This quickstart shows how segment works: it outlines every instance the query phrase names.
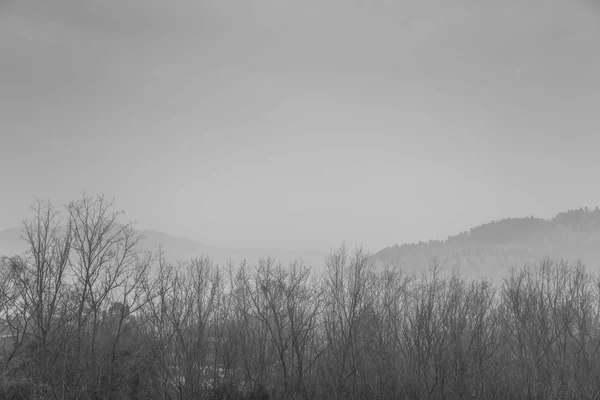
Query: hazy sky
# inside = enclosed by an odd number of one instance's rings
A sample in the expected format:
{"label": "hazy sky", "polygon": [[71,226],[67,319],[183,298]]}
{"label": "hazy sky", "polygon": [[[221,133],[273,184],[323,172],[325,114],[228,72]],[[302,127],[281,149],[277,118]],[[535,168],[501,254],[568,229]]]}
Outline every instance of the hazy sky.
{"label": "hazy sky", "polygon": [[0,0],[0,229],[18,226],[35,197],[49,198],[59,205],[79,196],[83,189],[116,198],[116,205],[145,227],[218,245],[326,249],[345,240],[374,250],[401,242],[442,238],[486,221],[511,216],[549,216],[569,208],[600,205],[600,6],[592,0],[431,0]]}

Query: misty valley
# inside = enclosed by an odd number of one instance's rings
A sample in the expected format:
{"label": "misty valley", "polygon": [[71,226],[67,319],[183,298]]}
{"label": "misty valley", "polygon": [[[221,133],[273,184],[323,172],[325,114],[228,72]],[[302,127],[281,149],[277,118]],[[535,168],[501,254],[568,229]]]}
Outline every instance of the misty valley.
{"label": "misty valley", "polygon": [[84,196],[58,209],[49,202],[37,201],[22,228],[0,231],[0,397],[8,399],[543,399],[594,399],[600,394],[600,279],[597,268],[600,257],[600,210],[582,209],[561,213],[548,220],[531,217],[507,219],[486,224],[440,241],[388,247],[374,254],[341,245],[312,265],[300,260],[284,262],[268,255],[237,261],[216,262],[194,243],[163,235],[150,242],[129,223],[118,222],[121,215],[104,196]]}
{"label": "misty valley", "polygon": [[600,0],[505,0],[501,1],[353,0],[297,1],[271,0],[0,0],[0,400],[600,400],[600,161],[600,72]]}

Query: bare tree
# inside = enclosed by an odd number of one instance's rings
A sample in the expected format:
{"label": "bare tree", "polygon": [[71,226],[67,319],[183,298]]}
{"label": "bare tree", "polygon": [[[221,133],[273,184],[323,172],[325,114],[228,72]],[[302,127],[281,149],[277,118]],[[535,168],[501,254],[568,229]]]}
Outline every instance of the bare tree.
{"label": "bare tree", "polygon": [[349,259],[347,249],[343,244],[339,249],[331,253],[326,262],[326,271],[324,276],[325,294],[325,306],[324,321],[327,338],[329,364],[326,368],[329,372],[330,381],[327,383],[335,398],[343,398],[359,396],[357,384],[360,378],[360,368],[363,364],[364,352],[362,347],[366,341],[360,339],[369,320],[363,318],[374,300],[373,294],[370,290],[373,282],[373,277],[372,273],[373,265],[368,254],[360,248],[356,249]]}
{"label": "bare tree", "polygon": [[308,390],[305,384],[305,374],[312,369],[323,351],[313,340],[317,333],[322,304],[322,291],[315,281],[310,279],[310,269],[299,263],[292,263],[288,269],[287,278],[284,282],[279,282],[284,286],[285,306],[285,312],[289,321],[289,332],[291,348],[295,359],[292,363],[291,377],[295,382],[294,391],[308,397]]}
{"label": "bare tree", "polygon": [[[71,249],[71,224],[69,220],[65,222],[61,220],[59,214],[49,202],[37,201],[32,208],[34,219],[24,222],[24,231],[22,238],[27,244],[27,251],[21,256],[15,256],[4,260],[6,264],[4,290],[11,290],[6,298],[8,302],[3,309],[6,322],[11,329],[11,333],[14,340],[11,354],[7,359],[8,363],[24,343],[28,345],[29,356],[36,360],[30,364],[28,374],[38,382],[46,382],[50,384],[47,388],[37,385],[33,387],[34,395],[41,396],[56,395],[57,381],[61,381],[60,370],[56,364],[60,358],[60,352],[64,347],[66,338],[64,330],[69,321],[70,315],[67,305],[66,271]],[[55,393],[46,392],[47,389]]]}
{"label": "bare tree", "polygon": [[134,230],[132,224],[121,224],[116,220],[123,212],[111,211],[113,201],[107,201],[102,194],[93,198],[84,194],[80,200],[71,202],[67,207],[72,227],[72,245],[73,256],[69,261],[71,277],[74,281],[75,292],[77,297],[75,321],[77,343],[74,350],[78,366],[85,361],[87,376],[75,375],[80,379],[76,386],[98,389],[97,368],[97,343],[101,312],[111,294],[118,289],[123,288],[125,284],[135,273],[135,268],[138,252],[136,247],[142,236]]}

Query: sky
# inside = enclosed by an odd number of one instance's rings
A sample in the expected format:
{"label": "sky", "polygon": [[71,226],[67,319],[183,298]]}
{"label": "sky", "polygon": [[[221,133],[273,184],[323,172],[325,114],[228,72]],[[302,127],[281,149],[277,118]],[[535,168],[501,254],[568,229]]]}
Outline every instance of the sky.
{"label": "sky", "polygon": [[494,219],[524,216],[550,217],[569,208],[600,205],[600,112],[600,3],[590,0],[458,0],[453,2],[437,0],[0,0],[0,230],[20,225],[35,198],[48,199],[60,206],[86,192],[106,194],[141,229],[157,230],[218,246],[327,250],[344,242],[374,251],[395,244],[446,237]]}

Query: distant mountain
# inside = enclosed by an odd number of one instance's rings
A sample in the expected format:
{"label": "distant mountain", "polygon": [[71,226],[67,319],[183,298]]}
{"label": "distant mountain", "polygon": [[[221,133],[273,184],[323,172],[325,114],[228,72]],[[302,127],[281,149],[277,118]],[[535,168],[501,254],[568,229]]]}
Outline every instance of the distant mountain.
{"label": "distant mountain", "polygon": [[[504,276],[511,265],[520,266],[527,262],[535,262],[546,256],[574,261],[580,259],[591,269],[600,271],[600,210],[597,206],[594,210],[582,208],[561,213],[550,219],[533,218],[509,218],[484,224],[450,237],[443,241],[439,240],[392,246],[383,249],[373,255],[372,259],[380,266],[385,261],[400,263],[407,271],[413,271],[427,265],[434,259],[438,259],[443,268],[448,271],[457,266],[463,275],[496,278]],[[245,259],[252,264],[260,258],[271,257],[286,264],[301,259],[316,271],[323,270],[327,254],[316,251],[290,251],[271,249],[242,249],[214,247],[189,239],[175,237],[161,232],[146,230],[141,232],[144,236],[139,248],[156,252],[162,246],[165,258],[173,262],[186,260],[204,255],[209,256],[214,262],[223,265],[230,259],[237,264]],[[21,238],[21,228],[14,228],[0,231],[0,255],[19,254],[26,250],[26,244]]]}
{"label": "distant mountain", "polygon": [[[204,255],[208,256],[216,263],[223,265],[230,259],[237,264],[245,259],[251,263],[261,258],[271,257],[286,264],[293,261],[301,260],[307,265],[313,266],[314,270],[321,269],[325,261],[326,254],[318,251],[295,251],[268,249],[243,249],[212,247],[190,239],[175,237],[165,233],[150,230],[140,231],[144,236],[139,245],[141,249],[156,253],[161,245],[166,259],[175,263]],[[22,228],[15,228],[0,231],[0,255],[22,254],[27,248],[25,241],[21,239]]]}
{"label": "distant mountain", "polygon": [[318,251],[300,251],[269,249],[242,249],[208,246],[199,242],[190,239],[174,237],[165,233],[154,231],[146,230],[141,232],[144,236],[140,244],[142,248],[156,252],[161,245],[166,258],[173,261],[177,260],[181,261],[202,255],[207,255],[215,262],[221,264],[225,264],[230,258],[233,262],[238,263],[245,259],[251,263],[261,258],[271,257],[286,264],[301,259],[306,265],[310,265],[317,269],[324,265],[326,254]]}
{"label": "distant mountain", "polygon": [[380,265],[385,261],[399,263],[410,271],[427,265],[432,259],[437,258],[444,269],[459,268],[462,274],[470,276],[484,276],[494,278],[502,277],[512,265],[519,266],[525,263],[538,261],[547,255],[553,258],[561,258],[572,261],[581,260],[592,270],[600,270],[600,210],[597,206],[594,210],[582,208],[561,213],[550,219],[532,218],[509,218],[484,224],[450,237],[444,241],[433,241],[399,245],[385,248],[373,255],[373,259]]}

